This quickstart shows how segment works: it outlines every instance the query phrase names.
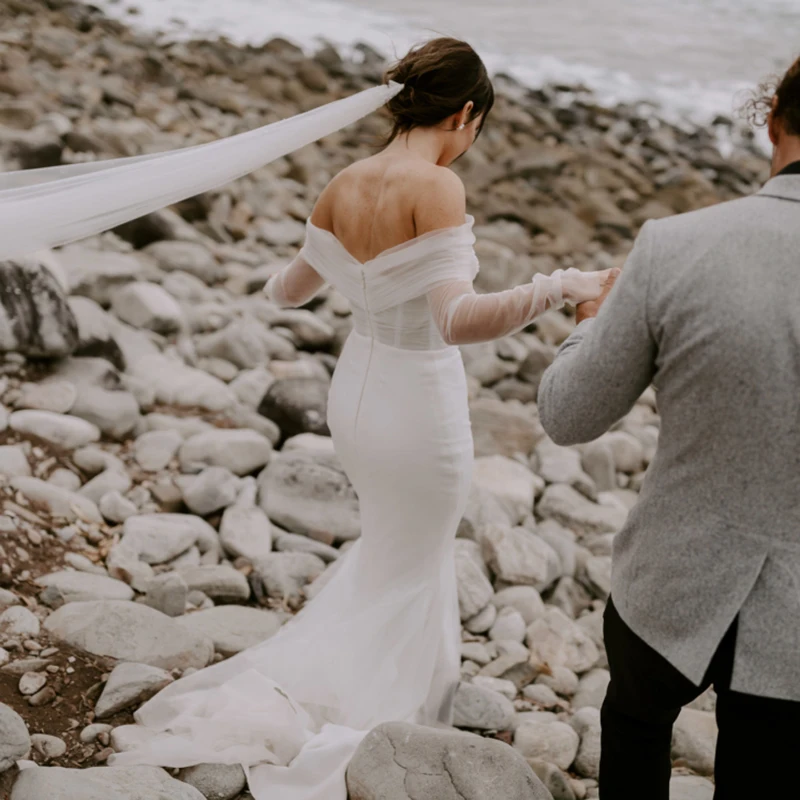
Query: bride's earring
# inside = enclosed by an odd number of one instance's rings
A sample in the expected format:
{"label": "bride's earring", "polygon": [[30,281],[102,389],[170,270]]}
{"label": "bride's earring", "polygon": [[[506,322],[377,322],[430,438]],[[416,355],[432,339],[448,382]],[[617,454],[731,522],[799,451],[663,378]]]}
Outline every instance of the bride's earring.
{"label": "bride's earring", "polygon": [[461,131],[462,130],[466,127],[465,123],[463,123],[459,126],[458,126],[457,130]]}

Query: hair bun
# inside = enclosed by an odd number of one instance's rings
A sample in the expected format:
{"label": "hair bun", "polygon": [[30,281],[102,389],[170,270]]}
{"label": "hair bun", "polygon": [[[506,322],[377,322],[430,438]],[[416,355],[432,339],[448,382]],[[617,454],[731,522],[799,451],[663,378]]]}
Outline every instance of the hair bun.
{"label": "hair bun", "polygon": [[486,69],[479,56],[469,44],[454,38],[442,37],[412,48],[409,53],[385,72],[385,81],[403,85],[401,89],[386,106],[394,119],[394,126],[388,141],[417,127],[435,127],[462,110],[469,102],[473,104],[472,118],[488,113],[494,101],[494,91]]}

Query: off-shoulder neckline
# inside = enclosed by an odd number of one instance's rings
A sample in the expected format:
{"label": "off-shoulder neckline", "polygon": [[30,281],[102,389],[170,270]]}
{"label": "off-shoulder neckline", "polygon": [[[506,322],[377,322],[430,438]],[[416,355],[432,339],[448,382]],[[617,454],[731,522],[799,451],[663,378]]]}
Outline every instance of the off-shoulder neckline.
{"label": "off-shoulder neckline", "polygon": [[460,231],[464,229],[471,229],[474,224],[474,217],[466,214],[466,221],[461,225],[442,228],[427,232],[380,252],[374,257],[363,262],[353,256],[350,252],[333,232],[315,225],[309,217],[307,221],[307,227],[323,234],[332,239],[346,257],[361,268],[365,267],[389,256],[410,248],[423,242],[443,235]]}

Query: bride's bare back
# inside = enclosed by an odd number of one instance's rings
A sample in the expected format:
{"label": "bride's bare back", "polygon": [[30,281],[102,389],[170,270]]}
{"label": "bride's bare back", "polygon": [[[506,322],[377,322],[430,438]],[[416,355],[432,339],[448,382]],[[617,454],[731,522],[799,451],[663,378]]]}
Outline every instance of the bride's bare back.
{"label": "bride's bare back", "polygon": [[406,151],[391,149],[380,154],[355,163],[335,177],[319,198],[311,218],[313,224],[332,233],[356,260],[366,263],[388,250],[433,230],[463,224],[465,220],[465,201],[463,185],[458,177],[447,168],[437,165]]}

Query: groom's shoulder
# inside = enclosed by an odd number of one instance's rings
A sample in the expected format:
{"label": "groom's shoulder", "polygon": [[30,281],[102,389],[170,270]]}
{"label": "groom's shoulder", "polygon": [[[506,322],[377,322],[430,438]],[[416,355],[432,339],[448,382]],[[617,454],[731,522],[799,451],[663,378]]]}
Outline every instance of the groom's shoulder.
{"label": "groom's shoulder", "polygon": [[738,229],[744,220],[752,220],[758,202],[753,194],[732,200],[722,202],[699,209],[658,219],[649,220],[646,224],[649,234],[665,242],[674,241],[683,234],[696,236],[698,229],[707,233],[724,229]]}

